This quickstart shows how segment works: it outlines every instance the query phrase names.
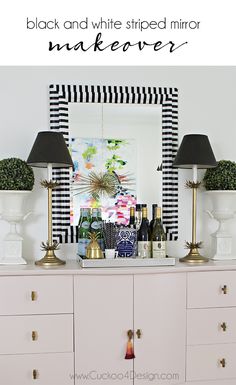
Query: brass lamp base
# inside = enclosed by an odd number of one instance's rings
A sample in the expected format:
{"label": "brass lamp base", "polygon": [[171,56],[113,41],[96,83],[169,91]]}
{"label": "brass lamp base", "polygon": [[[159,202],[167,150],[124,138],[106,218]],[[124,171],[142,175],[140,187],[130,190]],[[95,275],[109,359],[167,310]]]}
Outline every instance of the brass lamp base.
{"label": "brass lamp base", "polygon": [[180,262],[191,263],[202,263],[210,261],[208,260],[210,259],[201,255],[200,254],[197,248],[193,248],[195,249],[191,249],[188,254],[184,257],[179,259]]}
{"label": "brass lamp base", "polygon": [[64,265],[66,262],[63,260],[61,260],[55,255],[54,250],[47,250],[46,254],[45,255],[42,259],[35,262],[36,265],[41,266],[50,267]]}

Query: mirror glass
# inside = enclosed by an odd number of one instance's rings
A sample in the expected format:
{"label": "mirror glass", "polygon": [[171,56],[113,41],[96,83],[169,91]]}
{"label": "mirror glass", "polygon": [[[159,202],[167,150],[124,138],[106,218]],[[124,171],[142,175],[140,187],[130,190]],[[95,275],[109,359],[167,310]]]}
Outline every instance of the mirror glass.
{"label": "mirror glass", "polygon": [[129,206],[138,203],[147,203],[150,217],[152,202],[162,206],[162,172],[156,169],[162,165],[162,105],[150,104],[138,104],[82,103],[68,103],[70,139],[70,148],[75,167],[73,176],[70,220],[72,226],[76,226],[79,220],[80,208],[88,206],[96,206],[96,200],[89,199],[89,194],[85,192],[84,187],[85,180],[84,176],[88,177],[92,173],[111,171],[116,174],[121,182],[122,188],[114,199],[100,198],[100,203],[104,207],[103,214],[103,219],[110,219],[127,225],[129,217]]}

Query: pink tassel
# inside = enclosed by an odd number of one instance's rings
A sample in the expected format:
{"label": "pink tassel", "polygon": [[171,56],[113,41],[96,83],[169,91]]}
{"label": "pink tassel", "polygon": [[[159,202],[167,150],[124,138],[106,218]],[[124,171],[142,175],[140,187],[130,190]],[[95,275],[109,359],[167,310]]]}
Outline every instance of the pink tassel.
{"label": "pink tassel", "polygon": [[129,339],[127,345],[126,353],[125,358],[126,359],[131,359],[135,358],[135,356],[133,346],[131,339]]}

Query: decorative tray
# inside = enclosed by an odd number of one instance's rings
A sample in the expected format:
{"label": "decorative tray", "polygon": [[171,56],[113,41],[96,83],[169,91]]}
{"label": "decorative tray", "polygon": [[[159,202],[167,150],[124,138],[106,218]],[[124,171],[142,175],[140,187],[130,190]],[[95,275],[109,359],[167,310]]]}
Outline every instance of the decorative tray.
{"label": "decorative tray", "polygon": [[174,266],[176,261],[176,259],[171,257],[165,258],[135,258],[127,257],[125,258],[119,257],[112,259],[84,259],[79,256],[77,256],[77,260],[80,266],[84,268],[98,268],[102,267],[103,268],[108,267],[112,268],[117,267],[143,267],[166,266]]}

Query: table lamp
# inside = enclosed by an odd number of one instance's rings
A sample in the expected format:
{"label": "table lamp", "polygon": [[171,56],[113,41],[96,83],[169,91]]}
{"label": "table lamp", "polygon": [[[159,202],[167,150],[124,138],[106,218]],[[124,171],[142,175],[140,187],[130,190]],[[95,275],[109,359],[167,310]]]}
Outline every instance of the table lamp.
{"label": "table lamp", "polygon": [[207,262],[209,259],[200,255],[199,250],[203,242],[196,242],[196,220],[197,198],[197,190],[201,184],[197,179],[197,169],[205,169],[213,167],[216,167],[217,163],[214,155],[208,138],[206,135],[198,134],[190,134],[184,136],[173,163],[173,167],[176,167],[185,169],[192,168],[193,172],[193,181],[186,181],[186,187],[192,189],[192,242],[186,242],[186,246],[189,250],[189,254],[182,258],[180,258],[180,262],[194,263],[198,263]]}
{"label": "table lamp", "polygon": [[43,131],[39,132],[34,143],[31,151],[27,160],[27,163],[33,167],[38,167],[47,168],[48,175],[47,180],[43,180],[40,184],[48,190],[48,240],[46,243],[42,242],[42,250],[46,251],[45,255],[42,259],[35,262],[36,265],[43,266],[58,266],[66,263],[55,256],[55,250],[58,249],[58,242],[52,240],[52,190],[58,187],[59,183],[52,180],[52,167],[63,168],[73,167],[73,163],[65,141],[62,133],[51,131]]}

